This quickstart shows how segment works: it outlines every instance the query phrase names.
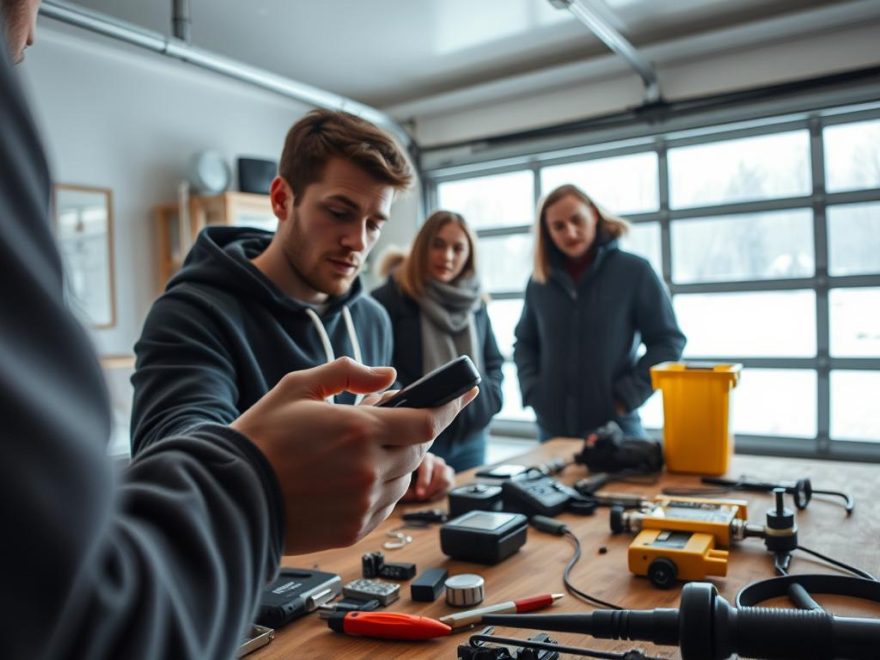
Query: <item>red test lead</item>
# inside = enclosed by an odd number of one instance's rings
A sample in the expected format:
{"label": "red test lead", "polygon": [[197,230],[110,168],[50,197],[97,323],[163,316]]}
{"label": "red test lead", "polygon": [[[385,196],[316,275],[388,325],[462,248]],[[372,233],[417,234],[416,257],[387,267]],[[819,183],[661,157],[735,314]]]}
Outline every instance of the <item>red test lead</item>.
{"label": "red test lead", "polygon": [[451,631],[451,627],[435,619],[401,613],[387,612],[356,612],[336,613],[330,615],[327,619],[328,627],[337,632],[375,638],[402,640],[423,640],[448,635]]}
{"label": "red test lead", "polygon": [[447,624],[455,629],[481,622],[483,614],[516,613],[520,614],[545,608],[562,598],[565,594],[552,594],[548,593],[514,601],[508,601],[475,609],[469,610],[439,618],[440,622]]}

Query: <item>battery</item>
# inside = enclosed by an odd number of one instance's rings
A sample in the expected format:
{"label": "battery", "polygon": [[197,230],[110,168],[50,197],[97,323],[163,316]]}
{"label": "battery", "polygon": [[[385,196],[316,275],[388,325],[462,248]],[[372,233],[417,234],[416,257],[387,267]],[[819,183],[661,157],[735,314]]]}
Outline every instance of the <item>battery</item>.
{"label": "battery", "polygon": [[342,590],[345,597],[367,600],[373,599],[378,600],[381,604],[386,606],[399,598],[400,586],[394,583],[390,583],[378,580],[366,579],[358,579],[344,585]]}
{"label": "battery", "polygon": [[412,600],[422,602],[432,602],[438,598],[445,588],[444,584],[448,576],[448,570],[444,568],[432,568],[425,571],[414,580],[411,584],[411,594]]}
{"label": "battery", "polygon": [[390,563],[384,563],[379,570],[378,575],[380,577],[397,580],[408,580],[414,577],[416,573],[416,564],[404,562],[392,562]]}

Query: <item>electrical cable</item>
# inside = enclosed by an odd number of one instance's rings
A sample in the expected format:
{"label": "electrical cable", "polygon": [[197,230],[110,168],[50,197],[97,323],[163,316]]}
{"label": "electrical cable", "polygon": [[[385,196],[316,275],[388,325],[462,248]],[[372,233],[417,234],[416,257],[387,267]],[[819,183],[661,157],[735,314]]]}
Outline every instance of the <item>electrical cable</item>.
{"label": "electrical cable", "polygon": [[825,555],[798,544],[795,549],[805,552],[837,567],[847,571],[859,577],[878,582],[877,578],[867,572]]}
{"label": "electrical cable", "polygon": [[706,487],[669,487],[662,490],[663,494],[676,496],[691,496],[722,495],[735,491],[769,492],[777,488],[783,488],[785,492],[793,496],[796,507],[800,510],[806,509],[814,495],[826,496],[826,498],[836,498],[844,508],[848,517],[852,514],[855,504],[854,498],[848,492],[822,489],[814,489],[810,479],[806,478],[800,479],[793,483],[781,484],[753,481],[744,475],[735,480],[713,477],[703,477],[701,482],[713,485]]}
{"label": "electrical cable", "polygon": [[770,578],[751,583],[740,590],[737,594],[735,603],[737,608],[758,606],[765,601],[776,598],[788,597],[800,610],[824,610],[812,597],[817,594],[835,595],[864,600],[873,603],[880,603],[880,582],[869,580],[864,578],[832,574],[796,574]]}
{"label": "electrical cable", "polygon": [[[788,563],[790,563],[786,561],[786,555],[779,553],[774,553],[774,569],[777,575],[782,576],[788,576]],[[789,559],[790,559],[790,555],[787,555]]]}
{"label": "electrical cable", "polygon": [[529,466],[523,471],[522,475],[527,478],[529,477],[557,475],[569,466],[575,464],[574,460],[569,460],[561,458],[557,458],[538,465]]}
{"label": "electrical cable", "polygon": [[696,497],[710,495],[725,495],[736,489],[733,487],[667,487],[660,490],[663,495],[692,497]]}
{"label": "electrical cable", "polygon": [[574,545],[575,551],[565,568],[563,574],[563,581],[566,588],[571,594],[592,606],[600,606],[608,609],[619,610],[624,609],[619,606],[602,600],[592,596],[575,587],[570,580],[570,573],[573,567],[579,560],[582,554],[580,540],[566,527],[564,534]]}
{"label": "electrical cable", "polygon": [[656,472],[623,471],[618,474],[612,473],[610,481],[615,482],[638,485],[654,485],[658,483],[660,478],[661,472]]}
{"label": "electrical cable", "polygon": [[533,515],[530,519],[530,525],[541,531],[568,538],[574,546],[574,553],[563,571],[563,581],[567,590],[577,598],[594,607],[598,606],[613,610],[621,610],[621,607],[592,596],[574,586],[570,578],[571,570],[581,557],[582,553],[580,540],[572,533],[566,524],[542,515]]}

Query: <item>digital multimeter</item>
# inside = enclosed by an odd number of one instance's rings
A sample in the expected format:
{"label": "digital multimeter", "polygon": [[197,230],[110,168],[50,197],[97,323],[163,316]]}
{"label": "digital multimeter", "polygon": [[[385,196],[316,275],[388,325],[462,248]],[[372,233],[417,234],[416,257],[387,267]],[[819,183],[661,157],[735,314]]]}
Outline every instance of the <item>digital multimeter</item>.
{"label": "digital multimeter", "polygon": [[514,513],[483,511],[475,510],[464,514],[444,524],[440,529],[441,550],[447,555],[456,559],[488,564],[495,564],[515,553],[526,541],[528,521],[525,515]]}

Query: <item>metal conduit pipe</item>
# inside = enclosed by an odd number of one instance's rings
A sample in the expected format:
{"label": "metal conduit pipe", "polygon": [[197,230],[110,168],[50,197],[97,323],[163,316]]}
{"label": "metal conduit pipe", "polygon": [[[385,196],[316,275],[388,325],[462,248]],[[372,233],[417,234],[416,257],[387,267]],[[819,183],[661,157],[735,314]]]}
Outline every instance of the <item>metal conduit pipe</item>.
{"label": "metal conduit pipe", "polygon": [[662,97],[656,73],[651,63],[616,29],[607,22],[590,4],[602,4],[600,0],[549,0],[550,4],[557,9],[567,9],[586,25],[591,32],[604,43],[609,49],[623,57],[636,71],[642,79],[645,89],[644,103],[649,104],[662,102]]}
{"label": "metal conduit pipe", "polygon": [[172,0],[172,17],[173,35],[187,44],[191,44],[191,17],[189,0]]}
{"label": "metal conduit pipe", "polygon": [[359,102],[237,61],[187,44],[179,39],[167,37],[61,0],[44,0],[40,8],[40,14],[52,19],[153,51],[256,86],[313,106],[349,112],[390,130],[410,149],[413,145],[412,139],[404,129],[387,114]]}

